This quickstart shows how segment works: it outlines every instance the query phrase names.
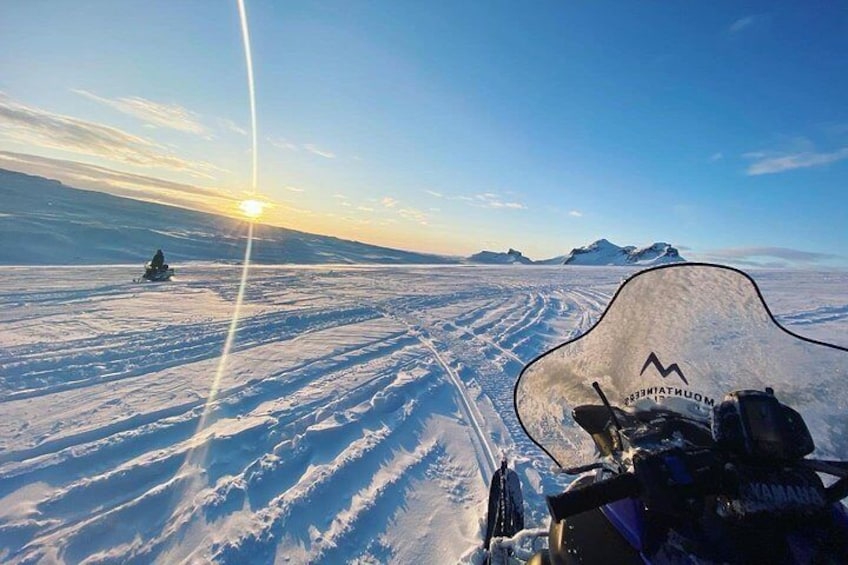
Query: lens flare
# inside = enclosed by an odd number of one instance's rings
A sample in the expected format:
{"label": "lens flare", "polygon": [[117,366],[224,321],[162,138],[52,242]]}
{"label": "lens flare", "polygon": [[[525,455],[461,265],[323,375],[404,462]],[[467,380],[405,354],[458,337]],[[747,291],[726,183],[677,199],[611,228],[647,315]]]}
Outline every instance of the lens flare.
{"label": "lens flare", "polygon": [[258,158],[257,135],[257,126],[254,79],[251,48],[247,16],[244,0],[238,0],[239,11],[247,71],[250,105],[252,137],[252,189],[255,193],[257,187]]}
{"label": "lens flare", "polygon": [[[193,467],[203,468],[209,445],[201,439],[204,429],[211,425],[215,419],[213,415],[215,402],[219,391],[221,380],[227,369],[228,359],[235,340],[247,283],[253,242],[254,222],[250,221],[248,229],[245,252],[239,285],[230,326],[222,350],[218,366],[210,387],[203,412],[200,417],[194,438],[194,446],[188,451],[182,468]],[[257,156],[257,132],[253,68],[247,18],[244,0],[238,0],[238,5],[247,71],[252,131],[252,194],[256,194],[258,161]],[[254,220],[262,213],[265,203],[256,199],[245,199],[238,206],[249,219]],[[195,480],[200,480],[198,475],[191,473]]]}
{"label": "lens flare", "polygon": [[265,207],[265,203],[259,200],[251,199],[247,199],[239,202],[239,208],[247,218],[253,220],[259,218],[262,214]]}

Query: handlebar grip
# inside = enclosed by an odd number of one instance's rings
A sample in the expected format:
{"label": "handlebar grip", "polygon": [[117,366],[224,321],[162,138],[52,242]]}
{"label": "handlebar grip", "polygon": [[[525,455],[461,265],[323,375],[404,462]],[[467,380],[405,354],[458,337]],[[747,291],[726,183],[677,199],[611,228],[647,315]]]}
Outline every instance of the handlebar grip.
{"label": "handlebar grip", "polygon": [[625,473],[604,481],[564,492],[558,495],[546,497],[550,513],[556,522],[573,515],[622,499],[638,496],[641,490],[639,482],[635,475],[630,473]]}

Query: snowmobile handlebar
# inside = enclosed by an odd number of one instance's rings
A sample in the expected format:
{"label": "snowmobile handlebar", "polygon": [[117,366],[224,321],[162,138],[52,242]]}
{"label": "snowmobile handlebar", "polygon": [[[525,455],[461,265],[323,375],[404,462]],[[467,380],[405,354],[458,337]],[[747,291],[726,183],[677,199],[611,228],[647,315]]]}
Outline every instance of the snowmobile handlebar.
{"label": "snowmobile handlebar", "polygon": [[[724,468],[726,460],[720,451],[697,449],[689,451],[677,449],[634,458],[635,472],[622,473],[605,480],[570,490],[547,498],[548,509],[555,522],[623,499],[640,497],[649,506],[657,510],[673,513],[680,510],[679,501],[690,497],[723,492],[723,475],[735,473]],[[828,474],[839,478],[827,488],[821,485],[822,502],[835,503],[848,496],[848,462],[812,460],[802,460],[795,468]],[[740,475],[736,475],[731,482],[739,481]],[[770,480],[763,478],[757,480]]]}
{"label": "snowmobile handlebar", "polygon": [[629,473],[623,473],[610,479],[553,496],[546,497],[549,511],[553,519],[557,522],[568,517],[620,500],[638,496],[641,492],[641,485],[635,474]]}

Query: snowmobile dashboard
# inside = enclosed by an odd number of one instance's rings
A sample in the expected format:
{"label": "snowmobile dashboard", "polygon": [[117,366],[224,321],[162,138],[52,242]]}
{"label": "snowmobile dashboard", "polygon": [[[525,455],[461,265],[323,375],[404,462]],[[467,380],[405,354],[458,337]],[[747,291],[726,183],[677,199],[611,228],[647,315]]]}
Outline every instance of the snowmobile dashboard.
{"label": "snowmobile dashboard", "polygon": [[815,448],[812,437],[801,415],[793,409],[779,402],[770,388],[765,391],[749,390],[736,391],[727,395],[724,400],[714,408],[712,422],[712,434],[717,446],[748,461],[772,462],[777,461],[797,461],[813,452]]}
{"label": "snowmobile dashboard", "polygon": [[[800,414],[777,400],[771,388],[765,391],[743,390],[730,393],[715,407],[712,422],[691,419],[677,412],[661,408],[644,411],[630,411],[607,405],[581,405],[573,410],[573,419],[593,437],[603,456],[633,447],[632,472],[619,472],[600,464],[568,469],[564,472],[604,469],[601,475],[608,477],[589,486],[548,498],[549,509],[555,521],[624,498],[641,498],[646,508],[670,514],[681,513],[691,501],[710,494],[726,497],[730,506],[744,508],[742,514],[751,515],[763,510],[809,511],[848,496],[848,463],[803,459],[814,450],[812,437]],[[773,500],[755,489],[771,484],[778,485],[780,492],[799,493],[797,501],[787,496]],[[826,473],[840,478],[835,484],[826,488],[814,473]]]}

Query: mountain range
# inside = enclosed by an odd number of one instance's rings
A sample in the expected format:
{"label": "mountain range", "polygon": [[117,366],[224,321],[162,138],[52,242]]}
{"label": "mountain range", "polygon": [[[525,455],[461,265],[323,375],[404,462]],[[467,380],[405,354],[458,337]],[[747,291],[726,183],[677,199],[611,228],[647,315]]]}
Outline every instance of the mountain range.
{"label": "mountain range", "polygon": [[[41,264],[48,265],[119,263],[144,263],[158,247],[164,250],[171,265],[184,261],[210,261],[235,262],[243,259],[247,222],[234,218],[126,198],[67,186],[56,180],[0,169],[0,239],[5,243],[0,249],[0,264],[13,265]],[[256,223],[251,261],[269,264],[456,264],[466,263],[494,265],[646,265],[684,261],[675,248],[666,243],[655,243],[645,248],[621,247],[602,239],[564,255],[536,262],[514,249],[504,252],[482,251],[468,258],[454,257],[400,250]]]}

